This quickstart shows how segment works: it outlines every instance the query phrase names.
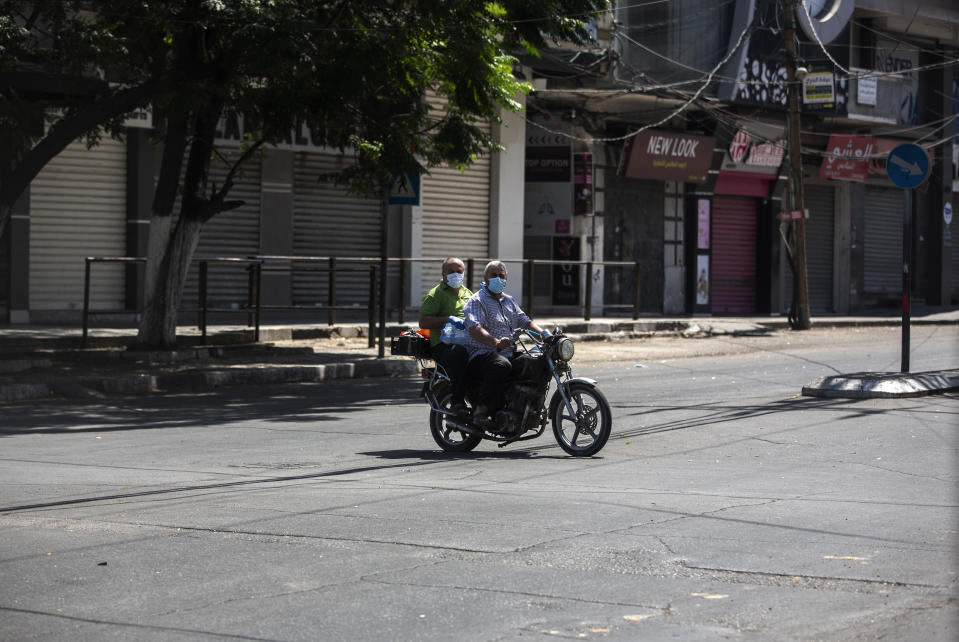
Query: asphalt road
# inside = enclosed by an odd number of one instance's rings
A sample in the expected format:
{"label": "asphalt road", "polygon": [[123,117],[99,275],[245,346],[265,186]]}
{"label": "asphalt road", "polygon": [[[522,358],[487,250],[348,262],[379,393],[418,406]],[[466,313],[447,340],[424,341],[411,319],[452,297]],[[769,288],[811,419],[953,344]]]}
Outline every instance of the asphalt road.
{"label": "asphalt road", "polygon": [[[597,458],[568,458],[549,436],[502,449],[482,444],[472,456],[445,457],[430,440],[416,380],[378,379],[77,403],[62,401],[4,406],[0,423],[0,640],[459,640],[574,639],[597,640],[955,640],[959,634],[957,591],[959,395],[857,401],[800,397],[800,386],[825,373],[899,370],[898,331],[873,328],[703,339],[672,339],[579,345],[573,372],[596,378],[613,405],[614,436]],[[913,328],[912,371],[954,368],[959,362],[957,328]]]}

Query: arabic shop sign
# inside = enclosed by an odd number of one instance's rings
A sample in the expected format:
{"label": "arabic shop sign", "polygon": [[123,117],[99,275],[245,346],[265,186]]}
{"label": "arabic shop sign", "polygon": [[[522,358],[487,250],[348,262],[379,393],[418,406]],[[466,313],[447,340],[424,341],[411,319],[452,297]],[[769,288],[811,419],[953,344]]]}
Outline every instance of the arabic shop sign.
{"label": "arabic shop sign", "polygon": [[764,123],[754,122],[740,128],[735,134],[723,159],[721,170],[726,171],[746,172],[754,174],[775,175],[782,163],[785,152],[785,141],[781,138],[783,134],[783,127]]}
{"label": "arabic shop sign", "polygon": [[646,130],[635,136],[625,151],[619,174],[629,178],[634,178],[701,183],[705,183],[712,157],[715,139],[710,137],[654,130]]}
{"label": "arabic shop sign", "polygon": [[877,152],[877,139],[870,137],[865,137],[831,134],[824,159],[820,168],[819,177],[824,178],[864,181],[869,170],[869,161]]}

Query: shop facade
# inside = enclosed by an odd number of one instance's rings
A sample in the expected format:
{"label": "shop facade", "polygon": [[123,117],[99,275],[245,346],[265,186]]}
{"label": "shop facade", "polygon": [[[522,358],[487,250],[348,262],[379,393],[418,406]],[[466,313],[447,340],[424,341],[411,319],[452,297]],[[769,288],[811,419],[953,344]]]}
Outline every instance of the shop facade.
{"label": "shop facade", "polygon": [[[44,168],[18,203],[3,240],[5,316],[11,323],[79,323],[83,311],[84,257],[146,256],[152,198],[161,150],[150,143],[150,129],[129,128],[124,141],[107,139],[89,150],[81,141],[72,144]],[[199,292],[199,258],[269,256],[262,278],[262,304],[269,306],[313,306],[327,302],[329,288],[328,262],[290,261],[288,256],[380,258],[384,240],[384,210],[382,198],[348,194],[344,187],[318,178],[350,163],[349,155],[313,144],[307,128],[295,128],[288,144],[266,149],[242,165],[229,198],[244,201],[240,207],[214,216],[203,229],[184,291],[182,308],[195,308]],[[406,307],[417,307],[425,291],[440,279],[440,259],[451,254],[484,261],[490,256],[521,256],[522,230],[517,195],[522,193],[523,137],[502,129],[523,126],[523,120],[507,114],[508,124],[495,126],[505,150],[479,159],[468,169],[436,168],[421,178],[414,203],[388,206],[390,257],[436,257],[436,261],[416,262],[407,272]],[[99,262],[92,268],[90,309],[126,312],[129,320],[143,304],[142,268]],[[248,274],[245,265],[209,263],[207,279],[207,305],[223,309],[242,309],[248,301]],[[341,271],[336,276],[337,303],[365,308],[369,294],[369,270]],[[238,156],[242,122],[230,124],[226,114],[216,143],[227,162]],[[225,162],[211,165],[210,181],[222,185],[229,167]],[[398,289],[389,293],[391,308],[400,305]],[[521,278],[510,289],[521,295]]]}

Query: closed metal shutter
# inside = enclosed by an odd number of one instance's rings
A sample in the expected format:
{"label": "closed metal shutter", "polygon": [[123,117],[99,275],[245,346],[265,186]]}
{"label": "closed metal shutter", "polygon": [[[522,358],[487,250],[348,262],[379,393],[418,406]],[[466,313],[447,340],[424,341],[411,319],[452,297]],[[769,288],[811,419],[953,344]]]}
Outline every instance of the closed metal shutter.
{"label": "closed metal shutter", "polygon": [[953,304],[959,303],[959,246],[956,241],[957,230],[959,230],[959,222],[957,222],[957,216],[959,216],[959,194],[953,193],[952,197],[953,219],[948,228],[951,238],[945,242],[950,243],[951,257],[951,299]]}
{"label": "closed metal shutter", "polygon": [[[442,257],[455,254],[465,260],[469,258],[484,259],[489,256],[490,165],[488,155],[477,159],[474,164],[464,171],[443,167],[433,168],[428,175],[423,177],[422,198],[423,224],[422,249],[424,256]],[[424,283],[432,287],[439,281],[438,266],[424,266]]]}
{"label": "closed metal shutter", "polygon": [[0,235],[0,321],[6,320],[10,305],[10,277],[11,273],[9,247],[9,240],[11,225],[9,219],[2,235]]}
{"label": "closed metal shutter", "polygon": [[[126,148],[123,142],[106,138],[98,145],[88,151],[84,142],[74,142],[44,167],[32,183],[30,189],[30,224],[29,297],[31,310],[83,310],[84,256],[123,256],[126,251]],[[91,310],[121,310],[124,306],[125,277],[123,265],[100,263],[92,267],[90,302]]]}
{"label": "closed metal shutter", "polygon": [[[490,159],[488,155],[479,156],[465,171],[448,167],[438,167],[430,169],[430,173],[422,177],[422,251],[424,256],[436,257],[457,256],[465,260],[472,258],[480,260],[476,270],[481,271],[489,254],[490,178]],[[419,300],[431,288],[437,284],[440,278],[439,264],[428,264],[423,266],[421,290],[418,296],[414,294],[414,300]],[[438,117],[445,101],[431,93],[427,96],[434,115]],[[489,133],[490,124],[479,124],[480,128]],[[482,279],[482,274],[476,274],[474,286]]]}
{"label": "closed metal shutter", "polygon": [[[833,279],[834,254],[833,249],[835,214],[834,210],[835,189],[832,185],[807,185],[804,192],[806,208],[810,213],[810,218],[805,222],[806,242],[807,280],[810,309],[813,313],[827,313],[835,311]],[[791,304],[793,285],[792,272],[787,265],[782,274],[783,300],[783,313],[787,312]]]}
{"label": "closed metal shutter", "polygon": [[[246,161],[234,179],[234,184],[226,200],[240,200],[245,202],[240,208],[217,214],[204,225],[195,254],[195,258],[212,257],[244,257],[259,254],[261,174],[261,158],[257,156]],[[210,262],[208,266],[207,287],[207,306],[217,308],[241,308],[249,303],[247,265]],[[191,308],[196,305],[198,296],[198,263],[194,259],[184,291],[183,307]],[[211,163],[209,180],[218,187],[222,186],[230,166],[218,160]],[[238,151],[226,154],[227,161],[235,161],[239,155]]]}
{"label": "closed metal shutter", "polygon": [[[332,154],[298,152],[295,157],[294,174],[294,198],[293,249],[296,256],[349,257],[377,257],[381,256],[382,202],[380,198],[348,195],[345,188],[317,178],[323,174],[343,169],[351,161],[348,157]],[[325,305],[328,298],[328,272],[309,270],[321,266],[307,263],[296,263],[293,274],[293,300],[295,305]],[[365,270],[336,273],[337,304],[366,307],[369,294],[369,273]],[[342,263],[342,267],[357,268],[361,265]]]}
{"label": "closed metal shutter", "polygon": [[715,196],[713,202],[712,251],[710,282],[711,286],[711,310],[713,314],[750,314],[756,312],[756,259],[758,204],[757,199],[731,196]]}
{"label": "closed metal shutter", "polygon": [[864,225],[863,240],[864,262],[864,292],[871,294],[888,294],[901,295],[902,285],[902,234],[904,211],[904,195],[901,189],[882,188],[869,186],[866,191],[864,202]]}

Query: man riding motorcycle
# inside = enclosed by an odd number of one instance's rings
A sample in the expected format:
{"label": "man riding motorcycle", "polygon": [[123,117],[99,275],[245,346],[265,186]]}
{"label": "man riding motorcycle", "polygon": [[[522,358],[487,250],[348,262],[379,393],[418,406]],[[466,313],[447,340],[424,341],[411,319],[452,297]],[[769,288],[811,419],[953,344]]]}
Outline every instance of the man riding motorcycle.
{"label": "man riding motorcycle", "polygon": [[464,307],[465,322],[468,333],[467,346],[469,353],[468,371],[470,379],[483,382],[475,407],[472,422],[483,430],[494,424],[491,415],[502,403],[502,396],[512,367],[510,359],[513,355],[513,347],[509,336],[514,329],[520,328],[542,333],[541,329],[523,311],[512,296],[504,293],[508,276],[505,264],[497,259],[488,263],[484,271],[485,280],[479,291],[470,298]]}

